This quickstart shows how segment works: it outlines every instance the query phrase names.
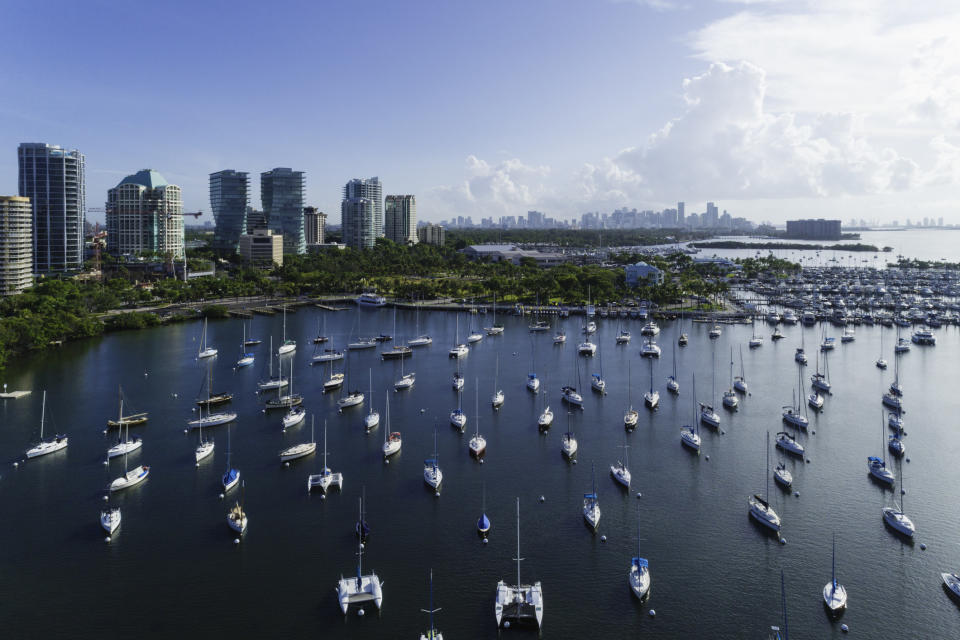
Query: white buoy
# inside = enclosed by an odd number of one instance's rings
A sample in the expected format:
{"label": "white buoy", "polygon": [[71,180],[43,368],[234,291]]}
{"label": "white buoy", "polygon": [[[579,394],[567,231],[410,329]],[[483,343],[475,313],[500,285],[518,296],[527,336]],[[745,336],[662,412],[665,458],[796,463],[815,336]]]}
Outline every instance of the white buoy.
{"label": "white buoy", "polygon": [[705,458],[706,461],[709,461],[710,460],[710,456],[708,455],[706,455]]}
{"label": "white buoy", "polygon": [[927,546],[923,543],[920,544],[920,549],[922,550],[926,550]]}
{"label": "white buoy", "polygon": [[289,462],[285,462],[284,466],[289,468],[290,464]]}
{"label": "white buoy", "polygon": [[174,393],[172,394],[174,398],[178,398],[178,394],[176,393]]}
{"label": "white buoy", "polygon": [[545,497],[544,495],[540,495],[538,499],[540,503],[546,502],[545,501]]}
{"label": "white buoy", "polygon": [[364,549],[365,547],[365,545],[362,541],[360,544],[360,549]]}
{"label": "white buoy", "polygon": [[572,462],[572,464],[576,465],[577,463],[577,459],[574,459]]}
{"label": "white buoy", "polygon": [[219,495],[219,499],[223,500],[225,496],[224,493],[220,493]]}
{"label": "white buoy", "polygon": [[186,434],[188,433],[188,429],[184,429],[184,433]]}
{"label": "white buoy", "polygon": [[649,612],[649,616],[651,617],[655,617],[656,615],[656,613],[654,609],[650,609]]}
{"label": "white buoy", "polygon": [[14,462],[13,465],[14,467],[18,467],[19,466],[19,462]]}
{"label": "white buoy", "polygon": [[794,491],[794,496],[799,498],[800,496],[800,495],[799,491]]}
{"label": "white buoy", "polygon": [[196,412],[196,407],[195,407],[191,409],[192,412]]}
{"label": "white buoy", "polygon": [[425,409],[421,408],[420,412],[421,414],[425,413]]}
{"label": "white buoy", "polygon": [[106,430],[105,428],[102,433],[105,434],[109,433],[108,432],[107,428]]}
{"label": "white buoy", "polygon": [[440,493],[438,489],[435,493],[435,497],[439,497],[440,495]]}
{"label": "white buoy", "polygon": [[603,542],[606,542],[606,538],[607,539],[605,535],[602,535],[600,539],[602,543]]}
{"label": "white buoy", "polygon": [[326,495],[325,494],[321,494],[321,500],[325,500],[326,499]]}
{"label": "white buoy", "polygon": [[104,460],[103,462],[103,466],[104,464],[105,466],[109,464],[109,460]]}
{"label": "white buoy", "polygon": [[900,491],[901,495],[905,495],[905,489],[901,489]]}
{"label": "white buoy", "polygon": [[199,462],[196,462],[195,464],[196,468],[199,468],[200,465]]}
{"label": "white buoy", "polygon": [[485,536],[482,540],[482,541],[484,545],[488,544],[488,541],[486,537]]}
{"label": "white buoy", "polygon": [[109,543],[111,541],[111,537],[109,535],[105,537],[104,542]]}
{"label": "white buoy", "polygon": [[636,498],[640,499],[642,497],[642,493],[641,492],[637,492],[636,494]]}
{"label": "white buoy", "polygon": [[386,459],[385,458],[384,463],[388,465],[390,463],[389,460],[390,459]]}
{"label": "white buoy", "polygon": [[239,538],[235,538],[233,542],[234,542],[235,545],[238,545],[240,543],[240,539]]}
{"label": "white buoy", "polygon": [[849,632],[849,628],[847,624],[842,624],[841,627],[841,631],[845,633]]}
{"label": "white buoy", "polygon": [[781,545],[786,545],[787,542],[785,538],[782,537],[778,539]]}
{"label": "white buoy", "polygon": [[505,629],[511,628],[510,627],[511,624],[510,621],[505,621],[503,625]]}
{"label": "white buoy", "polygon": [[104,500],[102,501],[108,501],[109,497],[108,495],[104,495],[102,499]]}
{"label": "white buoy", "polygon": [[481,465],[484,464],[484,461],[482,457],[479,461],[479,462]]}
{"label": "white buoy", "polygon": [[360,608],[358,611],[358,616],[360,616],[361,617],[365,615],[365,612],[363,608]]}

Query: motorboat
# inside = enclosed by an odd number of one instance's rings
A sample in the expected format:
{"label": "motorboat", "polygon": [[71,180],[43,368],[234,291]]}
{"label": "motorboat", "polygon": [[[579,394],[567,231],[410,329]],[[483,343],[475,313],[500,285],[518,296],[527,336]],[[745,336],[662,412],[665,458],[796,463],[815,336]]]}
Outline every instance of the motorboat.
{"label": "motorboat", "polygon": [[364,306],[381,307],[386,305],[386,298],[373,292],[364,292],[356,299],[356,303],[360,306]]}
{"label": "motorboat", "polygon": [[555,344],[564,344],[566,341],[566,335],[564,331],[560,331],[554,335],[553,342]]}
{"label": "motorboat", "polygon": [[953,573],[943,572],[945,573],[941,573],[941,577],[944,587],[954,596],[960,598],[960,575]]}
{"label": "motorboat", "polygon": [[543,320],[539,320],[528,326],[529,332],[544,332],[550,330],[550,325],[547,321]]}
{"label": "motorboat", "polygon": [[592,356],[596,353],[596,345],[587,340],[581,343],[578,347],[578,354]]}
{"label": "motorboat", "polygon": [[719,325],[716,324],[709,330],[708,335],[710,339],[715,339],[719,338],[722,333],[722,331]]}
{"label": "motorboat", "polygon": [[920,345],[936,345],[936,338],[932,331],[925,329],[919,329],[913,333],[911,339],[913,343]]}
{"label": "motorboat", "polygon": [[660,333],[660,328],[655,321],[652,320],[645,323],[641,329],[641,335],[654,337]]}
{"label": "motorboat", "polygon": [[466,356],[469,352],[468,347],[464,344],[458,344],[449,350],[449,357],[454,358],[461,358]]}

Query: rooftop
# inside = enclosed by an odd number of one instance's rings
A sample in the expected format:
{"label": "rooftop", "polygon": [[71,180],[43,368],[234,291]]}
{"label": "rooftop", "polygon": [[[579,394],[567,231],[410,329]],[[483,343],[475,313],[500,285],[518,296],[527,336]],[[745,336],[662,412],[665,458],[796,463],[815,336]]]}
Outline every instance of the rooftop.
{"label": "rooftop", "polygon": [[130,184],[137,184],[151,189],[168,185],[167,181],[157,172],[151,169],[145,169],[126,177],[117,185]]}

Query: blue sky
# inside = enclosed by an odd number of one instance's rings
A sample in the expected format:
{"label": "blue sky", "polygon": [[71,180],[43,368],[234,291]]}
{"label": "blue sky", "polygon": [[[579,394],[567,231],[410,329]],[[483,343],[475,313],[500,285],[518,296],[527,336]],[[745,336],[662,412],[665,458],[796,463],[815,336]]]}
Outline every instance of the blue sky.
{"label": "blue sky", "polygon": [[535,208],[563,218],[620,207],[661,208],[682,199],[696,212],[710,199],[736,214],[777,221],[796,214],[892,218],[954,215],[960,166],[957,12],[949,2],[904,12],[897,2],[858,2],[525,0],[474,2],[67,2],[9,2],[4,10],[5,36],[0,42],[0,150],[0,195],[16,192],[16,144],[39,140],[80,150],[87,155],[87,206],[101,207],[107,190],[128,174],[150,166],[184,189],[185,208],[209,212],[207,174],[227,167],[248,171],[253,175],[253,204],[259,207],[259,172],[280,165],[307,171],[308,202],[339,218],[340,189],[349,178],[379,175],[386,193],[416,193],[421,219],[515,215]]}

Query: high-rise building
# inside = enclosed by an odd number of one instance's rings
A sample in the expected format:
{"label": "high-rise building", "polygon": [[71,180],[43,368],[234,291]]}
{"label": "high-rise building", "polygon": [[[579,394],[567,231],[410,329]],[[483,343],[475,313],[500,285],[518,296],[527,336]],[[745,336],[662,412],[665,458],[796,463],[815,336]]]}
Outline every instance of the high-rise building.
{"label": "high-rise building", "polygon": [[238,251],[242,259],[251,264],[264,267],[279,266],[283,265],[284,245],[283,237],[272,230],[263,228],[255,228],[252,233],[241,235],[239,239]]}
{"label": "high-rise building", "polygon": [[18,150],[19,178],[19,196],[30,198],[33,211],[33,272],[39,274],[78,270],[82,268],[84,240],[83,231],[86,207],[85,196],[85,158],[80,152],[42,143],[20,143]]}
{"label": "high-rise building", "polygon": [[307,245],[321,244],[325,244],[325,234],[326,214],[320,211],[315,207],[305,207],[304,214],[305,241]]}
{"label": "high-rise building", "polygon": [[385,234],[388,239],[399,244],[413,244],[418,243],[416,219],[416,200],[414,195],[387,195],[385,199]]}
{"label": "high-rise building", "polygon": [[707,202],[706,207],[705,217],[703,220],[702,226],[710,228],[718,227],[719,221],[719,211],[717,206],[712,202]]}
{"label": "high-rise building", "polygon": [[283,238],[283,250],[285,254],[306,254],[306,245],[304,231],[304,196],[305,184],[304,173],[287,168],[275,168],[261,174],[261,200],[268,227]]}
{"label": "high-rise building", "polygon": [[816,239],[841,239],[841,220],[805,219],[802,220],[788,220],[786,224],[786,235],[793,238]]}
{"label": "high-rise building", "polygon": [[369,249],[374,247],[377,236],[375,230],[375,204],[369,198],[344,198],[341,205],[341,214],[343,241],[347,246],[356,249]]}
{"label": "high-rise building", "polygon": [[445,231],[444,226],[427,223],[418,227],[417,232],[419,242],[432,245],[443,246],[445,241]]}
{"label": "high-rise building", "polygon": [[374,205],[372,222],[374,230],[374,238],[384,237],[384,221],[383,208],[382,185],[378,177],[373,177],[368,179],[355,179],[351,180],[345,185],[344,190],[343,199],[346,200],[353,198],[361,198],[370,200]]}
{"label": "high-rise building", "polygon": [[261,210],[257,210],[249,206],[246,209],[246,233],[250,234],[257,228],[267,229],[267,219],[265,213]]}
{"label": "high-rise building", "polygon": [[33,214],[30,199],[25,197],[11,196],[0,196],[0,295],[15,295],[32,286],[33,260]]}
{"label": "high-rise building", "polygon": [[249,173],[233,170],[224,170],[209,174],[210,203],[216,226],[213,239],[212,248],[231,253],[237,252],[239,244],[239,236],[245,232],[247,224],[247,210],[249,202]]}
{"label": "high-rise building", "polygon": [[179,186],[168,184],[160,174],[150,169],[145,169],[126,177],[115,187],[108,191],[106,207],[107,251],[114,255],[139,255],[151,253],[164,257],[184,258],[184,227],[181,190]]}
{"label": "high-rise building", "polygon": [[677,215],[678,225],[682,228],[685,224],[685,204],[682,200],[677,203]]}

